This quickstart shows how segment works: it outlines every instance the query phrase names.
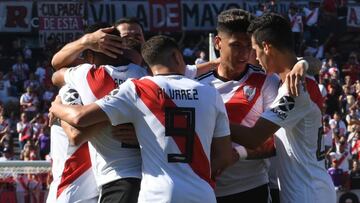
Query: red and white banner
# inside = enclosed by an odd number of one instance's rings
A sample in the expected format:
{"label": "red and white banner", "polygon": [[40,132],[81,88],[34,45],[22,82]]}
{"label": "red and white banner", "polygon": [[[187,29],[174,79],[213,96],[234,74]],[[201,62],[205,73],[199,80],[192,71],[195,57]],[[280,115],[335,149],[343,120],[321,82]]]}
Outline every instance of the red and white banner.
{"label": "red and white banner", "polygon": [[32,19],[32,10],[33,2],[31,1],[0,1],[0,32],[30,32],[31,30],[33,17]]}
{"label": "red and white banner", "polygon": [[60,43],[64,43],[72,41],[79,38],[83,34],[83,30],[84,4],[80,2],[64,2],[66,1],[60,2],[57,1],[51,2],[44,1],[44,2],[39,1],[37,6],[39,21],[39,37],[40,45],[44,45],[49,38],[53,38]]}

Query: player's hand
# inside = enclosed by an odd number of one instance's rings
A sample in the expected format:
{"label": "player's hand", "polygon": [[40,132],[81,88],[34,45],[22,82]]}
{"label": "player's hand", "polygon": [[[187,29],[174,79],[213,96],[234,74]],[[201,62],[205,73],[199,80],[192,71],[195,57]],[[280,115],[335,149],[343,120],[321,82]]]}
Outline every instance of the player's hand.
{"label": "player's hand", "polygon": [[303,61],[299,61],[299,62],[295,64],[292,70],[286,75],[286,79],[285,82],[289,91],[289,94],[292,96],[298,96],[300,91],[299,92],[300,88],[304,88],[305,91],[306,89],[305,84],[306,69],[307,69],[306,65]]}
{"label": "player's hand", "polygon": [[49,112],[48,116],[49,120],[49,127],[51,127],[56,120],[58,118],[55,116],[53,110],[54,112],[53,106],[58,104],[62,104],[61,99],[61,98],[58,94],[55,98],[55,99],[52,103],[50,109],[49,107]]}
{"label": "player's hand", "polygon": [[117,140],[123,143],[129,144],[132,145],[138,145],[138,141],[136,135],[135,129],[133,125],[129,123],[125,124],[123,124],[112,127],[112,136]]}
{"label": "player's hand", "polygon": [[110,27],[106,28],[100,29],[92,33],[88,34],[83,38],[82,44],[89,49],[93,50],[94,51],[103,53],[108,56],[113,58],[117,58],[117,55],[122,54],[123,54],[122,46],[121,41],[121,37],[110,34],[114,29],[117,29],[114,27]]}

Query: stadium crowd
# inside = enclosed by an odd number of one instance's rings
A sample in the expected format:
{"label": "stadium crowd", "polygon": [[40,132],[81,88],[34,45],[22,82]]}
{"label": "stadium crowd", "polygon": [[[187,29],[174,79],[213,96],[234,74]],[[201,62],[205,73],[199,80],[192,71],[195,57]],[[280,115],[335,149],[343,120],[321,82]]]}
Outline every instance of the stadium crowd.
{"label": "stadium crowd", "polygon": [[[325,144],[326,167],[333,180],[335,188],[339,190],[360,189],[360,73],[359,50],[350,50],[346,52],[340,52],[337,46],[336,34],[327,29],[325,34],[323,29],[328,23],[342,21],[346,7],[345,1],[324,1],[320,4],[310,1],[308,7],[300,8],[294,4],[290,6],[289,12],[283,15],[289,19],[295,41],[295,48],[298,56],[312,56],[317,58],[321,61],[320,70],[315,76],[318,81],[320,90],[323,97],[323,130],[321,135]],[[51,78],[54,71],[51,65],[52,56],[63,46],[49,37],[48,42],[42,50],[33,50],[21,39],[14,40],[9,48],[0,43],[0,59],[1,63],[0,76],[0,148],[1,154],[0,161],[15,160],[50,160],[49,154],[50,150],[50,131],[48,115],[48,111],[59,90],[51,83]],[[207,53],[208,47],[207,34],[191,34],[183,32],[178,38],[179,45],[182,49],[186,64],[200,64],[208,61]],[[260,3],[258,10],[253,14],[260,16],[268,12],[274,12],[272,5],[276,1],[270,1],[266,3]]]}

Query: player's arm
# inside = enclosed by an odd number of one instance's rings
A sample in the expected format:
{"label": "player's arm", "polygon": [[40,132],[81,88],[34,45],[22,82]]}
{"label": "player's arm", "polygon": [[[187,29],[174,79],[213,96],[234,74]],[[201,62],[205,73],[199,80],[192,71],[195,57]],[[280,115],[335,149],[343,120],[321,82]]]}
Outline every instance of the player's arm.
{"label": "player's arm", "polygon": [[254,149],[247,148],[246,150],[247,154],[246,160],[252,160],[268,158],[276,155],[276,150],[274,144],[274,140],[273,136],[271,136],[262,144],[258,147]]}
{"label": "player's arm", "polygon": [[318,74],[321,68],[321,61],[318,59],[314,57],[303,57],[296,63],[290,73],[287,74],[286,83],[291,95],[298,96],[299,94],[299,84],[306,80],[305,79],[306,74],[313,75],[314,75]]}
{"label": "player's arm", "polygon": [[103,122],[108,121],[108,118],[105,112],[95,103],[83,106],[81,105],[66,105],[61,103],[60,98],[58,95],[55,100],[52,102],[52,106],[50,107],[49,112],[53,114],[56,117],[64,121],[73,126],[78,127],[85,127],[93,125],[99,123]]}
{"label": "player's arm", "polygon": [[62,68],[53,73],[52,78],[52,82],[55,86],[60,87],[62,87],[65,83],[64,77],[65,73],[65,71],[68,69],[66,68]]}
{"label": "player's arm", "polygon": [[64,130],[66,134],[68,137],[70,144],[75,145],[79,145],[87,141],[92,137],[99,135],[101,131],[103,131],[105,127],[109,126],[111,124],[107,121],[103,122],[90,126],[82,128],[77,128],[72,126],[64,121],[61,121],[61,126]]}
{"label": "player's arm", "polygon": [[220,58],[218,58],[204,63],[198,64],[196,65],[197,73],[196,71],[196,76],[199,76],[208,72],[216,68],[220,63]]}
{"label": "player's arm", "polygon": [[113,31],[114,27],[104,28],[92,33],[86,34],[79,39],[70,43],[66,45],[58,52],[54,55],[51,62],[53,67],[57,70],[64,67],[74,66],[86,62],[83,60],[79,59],[80,54],[86,49],[90,49],[94,51],[103,53],[111,57],[116,58],[116,54],[122,54],[121,45],[121,37],[108,34]]}
{"label": "player's arm", "polygon": [[231,140],[230,136],[226,136],[222,137],[216,137],[212,139],[211,152],[211,164],[212,178],[215,180],[216,177],[221,174],[222,171],[233,163],[235,162],[233,156],[231,144]]}
{"label": "player's arm", "polygon": [[232,123],[230,124],[231,136],[232,141],[239,144],[244,146],[244,147],[252,149],[256,149],[258,147],[263,143],[270,137],[274,135],[275,133],[280,127],[274,123],[268,120],[261,117],[260,117],[254,126],[250,128],[251,127],[246,127],[239,124]]}

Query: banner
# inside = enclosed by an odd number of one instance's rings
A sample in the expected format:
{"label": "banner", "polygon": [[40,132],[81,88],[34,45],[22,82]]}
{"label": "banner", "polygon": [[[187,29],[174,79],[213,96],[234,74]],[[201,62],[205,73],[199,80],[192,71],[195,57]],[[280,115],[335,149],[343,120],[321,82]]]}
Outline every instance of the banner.
{"label": "banner", "polygon": [[353,5],[348,7],[347,20],[347,26],[349,27],[360,28],[360,7],[359,5],[357,6]]}
{"label": "banner", "polygon": [[79,2],[38,2],[39,31],[39,41],[41,46],[46,44],[47,40],[52,38],[53,39],[60,43],[66,43],[74,40],[79,38],[83,34],[83,30],[84,4]]}
{"label": "banner", "polygon": [[[219,0],[215,1],[205,0],[194,0],[190,1],[180,0],[151,0],[147,1],[141,0],[135,0],[131,1],[110,1],[112,2],[96,1],[88,2],[87,11],[88,24],[92,24],[99,21],[104,22],[113,23],[117,20],[123,17],[137,17],[146,31],[157,32],[179,32],[184,30],[187,31],[209,31],[215,29],[218,14],[225,10],[232,8],[242,8],[254,13],[258,6],[258,2],[251,1],[229,0]],[[287,13],[290,3],[289,1],[283,2],[280,1],[275,4],[274,9],[280,12]],[[303,6],[309,3],[306,1],[295,1],[299,6]]]}
{"label": "banner", "polygon": [[19,2],[13,1],[1,1],[0,4],[0,32],[29,32],[31,31],[32,17],[32,10],[33,2],[31,1],[23,1]]}

